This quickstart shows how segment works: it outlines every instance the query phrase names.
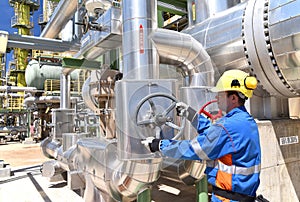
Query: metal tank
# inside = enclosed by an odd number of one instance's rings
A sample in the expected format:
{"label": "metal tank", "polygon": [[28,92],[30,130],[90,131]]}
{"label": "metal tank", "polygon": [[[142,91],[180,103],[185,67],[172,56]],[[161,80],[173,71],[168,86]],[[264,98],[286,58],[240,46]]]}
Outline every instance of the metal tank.
{"label": "metal tank", "polygon": [[[35,60],[31,60],[28,65],[25,72],[25,78],[27,86],[32,87],[34,87],[39,90],[44,90],[44,84],[47,79],[59,80],[63,68],[61,66],[57,66],[57,64],[53,65],[39,63],[39,62]],[[71,79],[74,80],[78,80],[80,71],[83,71],[79,69],[78,70],[74,70],[71,74]]]}

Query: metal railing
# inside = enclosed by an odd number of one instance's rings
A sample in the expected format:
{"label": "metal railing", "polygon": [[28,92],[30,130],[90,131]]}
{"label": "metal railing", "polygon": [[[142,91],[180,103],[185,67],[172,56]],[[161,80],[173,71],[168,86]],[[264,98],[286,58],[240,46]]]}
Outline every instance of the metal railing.
{"label": "metal railing", "polygon": [[[50,79],[46,79],[44,85],[45,94],[48,95],[56,95],[60,94],[60,80]],[[71,83],[70,90],[70,91],[72,95],[81,95],[82,91],[82,87],[84,83],[84,80],[78,79],[76,80],[71,80],[70,85]]]}
{"label": "metal railing", "polygon": [[16,27],[21,26],[25,27],[29,29],[32,29],[34,26],[33,20],[33,16],[30,16],[29,22],[26,22],[26,20],[24,20],[22,16],[16,15],[12,17],[11,20],[11,27]]}
{"label": "metal railing", "polygon": [[20,111],[24,109],[23,104],[24,98],[22,97],[9,97],[9,94],[8,96],[5,100],[4,103],[5,101],[5,108],[9,110],[18,110]]}
{"label": "metal railing", "polygon": [[9,0],[9,3],[12,4],[19,3],[23,3],[27,5],[31,5],[35,7],[39,7],[40,5],[40,0],[24,0],[26,1],[22,0]]}

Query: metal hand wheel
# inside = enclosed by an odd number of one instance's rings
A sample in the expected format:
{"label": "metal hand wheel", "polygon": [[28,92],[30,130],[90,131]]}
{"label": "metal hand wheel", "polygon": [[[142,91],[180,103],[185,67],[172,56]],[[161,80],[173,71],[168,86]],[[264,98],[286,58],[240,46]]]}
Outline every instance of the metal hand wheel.
{"label": "metal hand wheel", "polygon": [[[174,96],[164,93],[153,93],[143,98],[138,104],[134,115],[135,119],[135,123],[139,126],[142,126],[149,127],[149,129],[155,129],[156,137],[156,138],[160,138],[160,134],[164,127],[169,127],[178,132],[174,133],[174,137],[171,139],[177,139],[181,137],[183,133],[183,130],[185,126],[185,117],[180,117],[180,125],[174,123],[172,116],[172,115],[177,113],[170,113],[174,110],[176,110],[176,104],[178,101]],[[167,100],[171,100],[171,104],[167,107],[164,109],[159,111],[157,105],[157,104],[154,99],[155,98],[166,98]],[[149,105],[149,111],[143,120],[138,120],[141,108],[146,105],[147,102]]]}

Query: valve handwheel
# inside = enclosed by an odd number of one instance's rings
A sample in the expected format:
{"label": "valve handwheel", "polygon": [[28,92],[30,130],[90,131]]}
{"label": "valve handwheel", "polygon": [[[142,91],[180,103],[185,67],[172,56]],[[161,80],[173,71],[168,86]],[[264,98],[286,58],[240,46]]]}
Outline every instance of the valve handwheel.
{"label": "valve handwheel", "polygon": [[220,110],[218,110],[218,113],[214,115],[209,112],[205,110],[206,107],[211,104],[217,102],[217,100],[212,100],[208,102],[203,105],[199,111],[198,114],[203,114],[205,115],[213,121],[221,117],[222,117],[222,111]]}
{"label": "valve handwheel", "polygon": [[[169,113],[176,109],[176,104],[178,101],[174,96],[164,93],[153,93],[143,98],[138,104],[135,113],[134,118],[135,116],[135,123],[139,126],[149,126],[150,129],[153,129],[153,125],[155,127],[156,137],[156,138],[160,138],[160,133],[165,126],[175,129],[175,131],[177,131],[172,139],[177,139],[181,137],[183,133],[183,130],[185,126],[185,117],[180,117],[180,125],[175,124],[171,115],[169,114],[177,114],[175,113]],[[154,98],[165,98],[169,100],[171,100],[171,104],[167,107],[161,112],[157,112],[157,107],[153,99]],[[149,103],[151,114],[144,120],[139,121],[138,118],[142,106],[144,106],[147,102]]]}

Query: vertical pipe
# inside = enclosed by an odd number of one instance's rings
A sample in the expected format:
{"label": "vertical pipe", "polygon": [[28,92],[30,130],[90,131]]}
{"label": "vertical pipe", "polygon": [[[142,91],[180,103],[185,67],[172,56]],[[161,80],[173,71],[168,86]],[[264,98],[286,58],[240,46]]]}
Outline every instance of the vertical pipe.
{"label": "vertical pipe", "polygon": [[81,25],[79,25],[75,24],[76,23],[77,22],[82,22],[82,18],[79,11],[76,11],[75,15],[74,16],[75,20],[73,21],[75,22],[74,29],[74,32],[75,38],[80,39],[81,39],[83,34],[82,32]]}
{"label": "vertical pipe", "polygon": [[29,109],[27,112],[27,137],[26,135],[27,138],[31,136],[30,132],[31,122],[31,112]]}
{"label": "vertical pipe", "polygon": [[207,177],[205,174],[204,176],[200,181],[196,183],[197,197],[197,202],[208,202],[208,192]]}
{"label": "vertical pipe", "polygon": [[61,98],[60,107],[62,109],[69,109],[70,107],[70,74],[66,74],[66,75],[62,73],[61,75],[60,82],[60,89],[61,87],[60,93],[61,91],[60,100]]}
{"label": "vertical pipe", "polygon": [[123,74],[125,78],[130,79],[155,79],[159,78],[158,55],[156,50],[153,44],[149,39],[149,35],[153,32],[153,29],[157,28],[157,1],[153,0],[122,0],[123,26],[123,38],[122,42],[123,52]]}

